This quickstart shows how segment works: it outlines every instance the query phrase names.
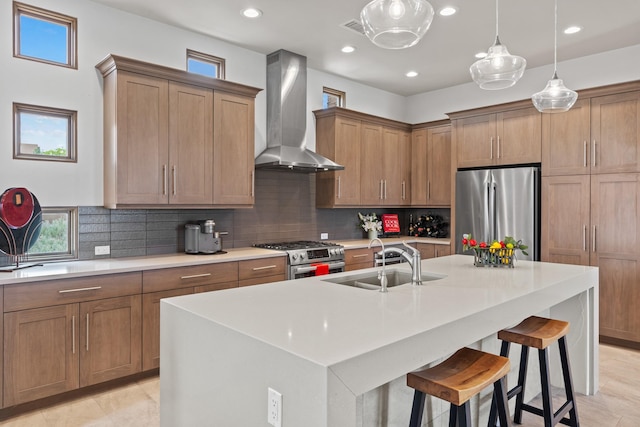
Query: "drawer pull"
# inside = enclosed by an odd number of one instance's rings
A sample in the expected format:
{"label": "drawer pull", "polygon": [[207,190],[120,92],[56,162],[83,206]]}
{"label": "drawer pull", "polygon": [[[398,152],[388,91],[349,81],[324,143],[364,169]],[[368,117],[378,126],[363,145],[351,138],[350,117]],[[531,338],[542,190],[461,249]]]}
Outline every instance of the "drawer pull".
{"label": "drawer pull", "polygon": [[77,292],[88,291],[94,290],[98,290],[102,288],[102,286],[97,286],[93,287],[81,288],[62,290],[57,291],[61,294]]}
{"label": "drawer pull", "polygon": [[276,265],[267,265],[269,266],[255,267],[254,266],[253,271],[256,271],[269,269],[273,269],[277,267]]}
{"label": "drawer pull", "polygon": [[201,274],[197,274],[193,275],[181,276],[181,279],[188,279],[195,278],[206,277],[211,276],[211,273],[205,273]]}
{"label": "drawer pull", "polygon": [[353,255],[352,258],[357,258],[368,257],[372,255],[370,254],[359,254],[357,255]]}

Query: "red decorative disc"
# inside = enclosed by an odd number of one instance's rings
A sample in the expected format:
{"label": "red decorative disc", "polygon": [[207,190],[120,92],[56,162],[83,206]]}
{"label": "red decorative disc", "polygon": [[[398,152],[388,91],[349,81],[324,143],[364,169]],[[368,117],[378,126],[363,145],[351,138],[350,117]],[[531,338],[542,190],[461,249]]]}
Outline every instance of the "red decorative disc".
{"label": "red decorative disc", "polygon": [[12,188],[5,191],[0,197],[0,217],[11,229],[18,229],[24,227],[31,220],[34,210],[34,201],[30,191],[25,188]]}

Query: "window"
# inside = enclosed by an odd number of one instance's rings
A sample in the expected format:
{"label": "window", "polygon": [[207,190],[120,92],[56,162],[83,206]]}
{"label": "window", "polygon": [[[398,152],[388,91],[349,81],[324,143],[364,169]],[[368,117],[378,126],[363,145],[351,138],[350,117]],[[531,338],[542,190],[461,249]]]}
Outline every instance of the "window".
{"label": "window", "polygon": [[60,161],[76,162],[76,124],[77,112],[69,110],[14,103],[14,158],[19,159],[53,160]]}
{"label": "window", "polygon": [[14,18],[14,56],[16,57],[77,69],[77,19],[54,12],[21,3],[13,2]]}
{"label": "window", "polygon": [[77,208],[61,207],[43,207],[41,224],[39,236],[34,245],[29,249],[28,256],[28,260],[48,261],[72,259],[77,259],[78,213]]}
{"label": "window", "polygon": [[326,87],[323,87],[323,108],[338,107],[346,107],[346,93],[342,91],[337,90]]}
{"label": "window", "polygon": [[225,59],[206,54],[187,49],[187,71],[190,72],[216,78],[223,79],[225,78]]}

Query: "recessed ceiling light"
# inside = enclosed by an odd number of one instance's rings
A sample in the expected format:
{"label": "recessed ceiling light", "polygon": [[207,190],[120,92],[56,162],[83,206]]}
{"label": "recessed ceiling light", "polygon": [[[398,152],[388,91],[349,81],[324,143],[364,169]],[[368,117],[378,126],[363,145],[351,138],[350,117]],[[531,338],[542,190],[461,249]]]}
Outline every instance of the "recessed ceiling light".
{"label": "recessed ceiling light", "polygon": [[418,74],[418,72],[414,71],[410,71],[406,73],[406,76],[411,78],[412,77],[416,77]]}
{"label": "recessed ceiling light", "polygon": [[262,11],[258,9],[254,8],[249,8],[242,10],[243,17],[244,16],[248,18],[257,18],[261,16],[262,15]]}
{"label": "recessed ceiling light", "polygon": [[344,53],[351,53],[355,51],[357,49],[353,46],[347,45],[343,47],[342,47],[341,51]]}
{"label": "recessed ceiling light", "polygon": [[483,58],[487,56],[487,52],[479,52],[475,54],[475,57],[479,59]]}
{"label": "recessed ceiling light", "polygon": [[583,29],[581,27],[577,26],[571,26],[567,28],[564,31],[565,34],[574,34],[579,32]]}
{"label": "recessed ceiling light", "polygon": [[442,16],[449,16],[454,15],[457,11],[458,10],[454,7],[449,6],[442,8],[439,12],[439,14]]}

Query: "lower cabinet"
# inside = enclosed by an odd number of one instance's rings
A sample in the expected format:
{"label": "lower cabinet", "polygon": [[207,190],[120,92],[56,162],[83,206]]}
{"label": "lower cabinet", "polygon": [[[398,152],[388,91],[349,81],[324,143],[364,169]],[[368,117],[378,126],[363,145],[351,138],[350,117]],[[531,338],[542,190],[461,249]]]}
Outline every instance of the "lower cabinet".
{"label": "lower cabinet", "polygon": [[425,243],[417,243],[417,248],[420,252],[421,256],[421,259],[427,259],[450,255],[451,251],[450,245],[437,244]]}
{"label": "lower cabinet", "polygon": [[275,257],[269,258],[249,260],[239,262],[239,286],[241,287],[286,280],[286,257]]}
{"label": "lower cabinet", "polygon": [[[345,271],[350,271],[374,267],[374,252],[375,248],[370,249],[366,248],[362,248],[358,249],[349,249],[345,250]],[[381,249],[379,246],[377,250]]]}
{"label": "lower cabinet", "polygon": [[4,397],[4,407],[37,399],[140,372],[141,368],[141,295],[131,295],[122,297],[11,312],[4,315],[5,382]]}

